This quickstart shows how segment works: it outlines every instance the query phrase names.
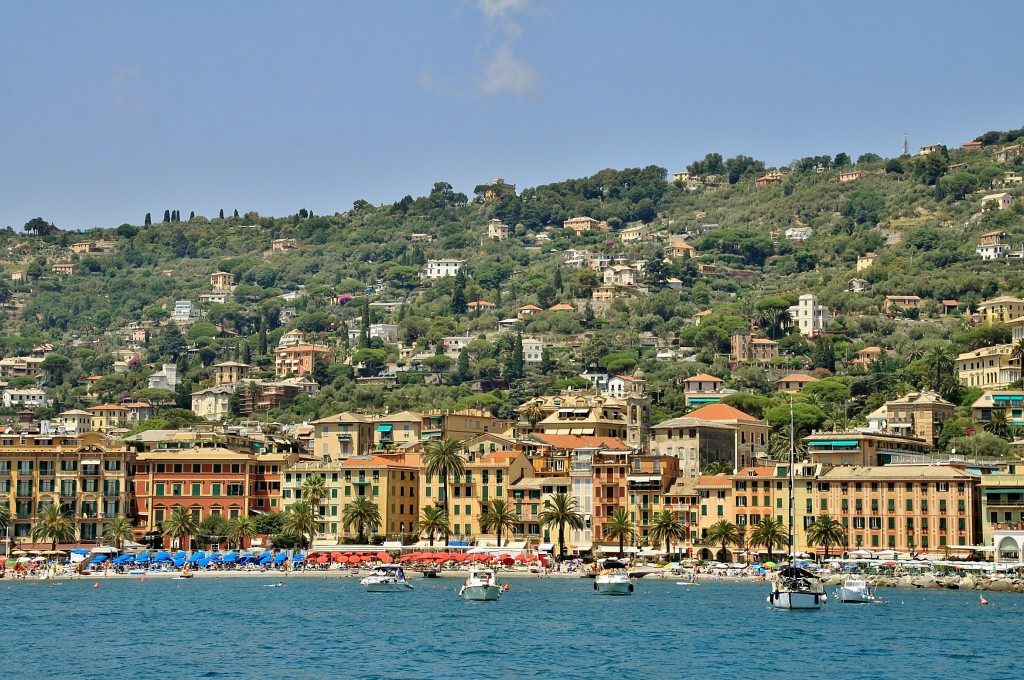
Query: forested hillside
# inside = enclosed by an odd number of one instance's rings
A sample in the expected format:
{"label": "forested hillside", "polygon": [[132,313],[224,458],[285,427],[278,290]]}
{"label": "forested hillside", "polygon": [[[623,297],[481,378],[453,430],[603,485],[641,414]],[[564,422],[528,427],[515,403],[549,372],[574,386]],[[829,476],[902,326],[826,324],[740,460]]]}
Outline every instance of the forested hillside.
{"label": "forested hillside", "polygon": [[[211,365],[229,359],[255,364],[255,378],[273,378],[274,348],[283,332],[296,327],[331,351],[314,373],[321,392],[265,414],[285,424],[346,410],[481,406],[507,416],[530,396],[582,383],[578,375],[592,366],[623,374],[642,366],[656,401],[657,418],[682,413],[679,381],[707,371],[743,393],[729,398],[762,415],[775,404],[773,379],[787,369],[820,370],[837,391],[806,397],[812,425],[857,418],[905,387],[934,387],[961,405],[971,396],[941,369],[950,354],[1009,338],[1005,328],[972,328],[964,318],[983,299],[1024,290],[1024,259],[1008,258],[984,262],[975,251],[983,233],[1004,232],[1013,251],[1024,248],[1022,155],[1004,157],[1024,136],[1020,130],[982,134],[978,144],[901,158],[816,156],[776,169],[747,156],[725,159],[712,152],[675,176],[660,166],[600,171],[592,176],[517,191],[501,182],[482,184],[467,196],[440,180],[425,195],[376,206],[360,200],[344,212],[299,210],[287,217],[268,217],[227,206],[188,206],[189,219],[158,205],[139,224],[81,232],[64,231],[41,217],[25,225],[24,233],[0,232],[4,268],[3,355],[18,358],[48,344],[49,371],[41,384],[56,400],[41,416],[141,392],[155,366],[174,361],[182,378],[175,395],[178,408],[188,408],[190,392],[212,384]],[[828,335],[813,341],[788,328],[780,314],[803,293],[812,293],[835,314]],[[780,341],[781,358],[745,365],[728,359],[730,333],[751,328]],[[636,281],[615,286],[614,299],[593,299],[606,274],[590,266],[576,267],[568,251],[584,251],[636,269]],[[146,329],[140,358],[122,373],[113,370],[132,324]],[[420,277],[427,260],[465,260],[460,275],[429,281]],[[215,271],[233,273],[235,286],[223,302],[203,300]],[[889,352],[866,372],[850,362],[857,350],[872,344]],[[201,316],[182,325],[169,320],[177,300],[195,302]],[[544,361],[527,364],[522,357],[522,336],[544,341]],[[920,309],[885,312],[886,295],[917,295]],[[572,217],[593,217],[603,228],[578,234],[562,225]],[[444,337],[474,335],[458,358],[444,355]],[[370,324],[397,324],[397,343],[369,337]],[[1002,210],[982,203],[983,196],[1006,192],[1013,202]],[[491,219],[508,226],[507,240],[487,238]],[[874,265],[857,272],[857,260],[875,253]],[[160,422],[191,416],[169,407]],[[644,226],[637,240],[622,242],[624,231]],[[811,228],[803,240],[787,238],[787,230]],[[525,318],[517,309],[532,304],[545,310]],[[691,348],[659,362],[658,350]],[[499,321],[518,318],[511,332],[499,332]],[[74,264],[71,275],[53,272],[54,264]],[[853,278],[864,280],[864,292],[850,292]],[[37,380],[14,377],[8,383],[21,387]],[[698,326],[693,314],[711,309]],[[575,311],[549,310],[565,302]],[[693,257],[678,253],[685,241]]]}

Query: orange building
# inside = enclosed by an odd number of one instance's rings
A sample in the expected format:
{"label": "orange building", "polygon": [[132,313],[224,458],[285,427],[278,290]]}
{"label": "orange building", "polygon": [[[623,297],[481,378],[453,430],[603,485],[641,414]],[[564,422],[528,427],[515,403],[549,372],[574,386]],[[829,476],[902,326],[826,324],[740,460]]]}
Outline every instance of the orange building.
{"label": "orange building", "polygon": [[314,366],[317,360],[325,360],[329,350],[325,347],[309,344],[302,344],[289,347],[279,347],[275,353],[275,369],[277,377],[281,378],[291,375],[302,375],[313,372]]}

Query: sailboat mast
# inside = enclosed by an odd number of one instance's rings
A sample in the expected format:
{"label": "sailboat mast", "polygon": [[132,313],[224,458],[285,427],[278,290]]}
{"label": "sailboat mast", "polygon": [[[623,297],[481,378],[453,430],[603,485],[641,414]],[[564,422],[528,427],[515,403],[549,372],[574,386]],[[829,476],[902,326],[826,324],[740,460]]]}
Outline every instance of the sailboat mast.
{"label": "sailboat mast", "polygon": [[788,543],[790,564],[793,563],[795,529],[795,509],[794,486],[795,473],[794,469],[795,463],[795,443],[793,399],[791,395],[790,414],[790,448],[789,471],[788,489],[789,493],[789,527]]}

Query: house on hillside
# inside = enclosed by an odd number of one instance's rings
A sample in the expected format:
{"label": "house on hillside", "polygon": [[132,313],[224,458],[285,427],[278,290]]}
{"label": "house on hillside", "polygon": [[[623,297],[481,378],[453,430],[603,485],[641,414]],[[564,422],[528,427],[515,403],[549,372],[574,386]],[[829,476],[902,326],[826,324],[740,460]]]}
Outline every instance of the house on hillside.
{"label": "house on hillside", "polygon": [[819,380],[815,377],[802,373],[791,373],[776,380],[776,391],[784,393],[798,393],[809,384]]}
{"label": "house on hillside", "polygon": [[573,230],[578,236],[585,232],[594,231],[598,231],[602,223],[600,221],[590,217],[581,216],[568,219],[563,222],[563,228]]}
{"label": "house on hillside", "polygon": [[841,172],[839,176],[839,182],[847,182],[859,180],[865,176],[865,172],[862,170],[853,170],[851,171]]}
{"label": "house on hillside", "polygon": [[862,293],[867,290],[869,283],[867,280],[860,278],[851,278],[848,283],[848,292],[857,293]]}
{"label": "house on hillside", "polygon": [[878,346],[870,346],[862,349],[857,352],[855,358],[852,363],[856,365],[860,366],[866,370],[871,363],[880,359],[884,354],[884,350]]}
{"label": "house on hillside", "polygon": [[872,266],[877,256],[874,252],[869,252],[862,256],[859,256],[857,261],[856,270],[858,272],[862,271]]}
{"label": "house on hillside", "polygon": [[452,277],[456,276],[463,265],[465,261],[454,259],[440,259],[438,260],[428,260],[421,277],[428,280],[434,280],[447,277]]}
{"label": "house on hillside", "polygon": [[794,227],[787,229],[784,233],[786,239],[791,241],[800,242],[804,241],[811,237],[814,232],[812,227],[806,226]]}
{"label": "house on hillside", "polygon": [[980,238],[979,244],[976,248],[976,253],[980,256],[983,261],[1003,259],[1008,256],[1010,249],[1010,236],[1008,232],[1000,230],[984,233]]}
{"label": "house on hillside", "polygon": [[510,234],[510,230],[509,226],[503,223],[500,219],[493,218],[488,221],[487,228],[487,239],[497,242],[503,241],[509,238]]}
{"label": "house on hillside", "polygon": [[1009,194],[1005,192],[992,194],[983,196],[981,200],[982,212],[987,212],[993,210],[1003,210],[1011,207],[1013,202],[1013,197]]}
{"label": "house on hillside", "polygon": [[887,314],[892,314],[897,310],[907,311],[921,308],[922,301],[920,297],[915,295],[889,295],[885,297],[883,305],[883,311]]}
{"label": "house on hillside", "polygon": [[938,144],[933,144],[920,147],[918,155],[924,156],[933,153],[938,153],[942,151],[944,145]]}

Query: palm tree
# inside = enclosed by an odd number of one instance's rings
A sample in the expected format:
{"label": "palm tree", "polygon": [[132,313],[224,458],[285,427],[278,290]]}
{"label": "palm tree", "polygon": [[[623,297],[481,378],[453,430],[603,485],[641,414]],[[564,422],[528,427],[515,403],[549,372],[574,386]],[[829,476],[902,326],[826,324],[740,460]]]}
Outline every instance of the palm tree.
{"label": "palm tree", "polygon": [[481,524],[482,528],[485,532],[493,530],[496,534],[498,548],[502,546],[502,533],[511,534],[520,520],[519,516],[512,512],[510,504],[505,499],[495,499],[489,504],[487,513],[482,517]]}
{"label": "palm tree", "polygon": [[44,541],[49,540],[51,544],[51,550],[56,550],[57,542],[69,542],[74,540],[74,524],[70,516],[60,504],[52,503],[47,505],[41,514],[39,522],[29,531],[33,541]]}
{"label": "palm tree", "polygon": [[946,347],[940,346],[935,346],[927,354],[925,358],[935,377],[933,384],[933,389],[938,392],[943,384],[943,374],[952,372],[955,365],[955,361],[951,353]]}
{"label": "palm tree", "polygon": [[[768,450],[769,454],[773,459],[783,461],[788,461],[790,452],[790,428],[788,422],[775,430],[769,435]],[[795,456],[799,458],[806,452],[806,443],[799,432],[796,432],[792,442],[794,450]]]}
{"label": "palm tree", "polygon": [[807,543],[812,546],[822,545],[825,550],[824,559],[828,559],[830,545],[846,545],[848,540],[846,530],[840,522],[827,514],[823,514],[807,527]]}
{"label": "palm tree", "polygon": [[301,498],[308,502],[317,516],[321,518],[322,514],[321,502],[328,497],[328,490],[326,484],[326,480],[321,474],[315,474],[304,478],[301,488]]}
{"label": "palm tree", "polygon": [[1009,439],[1010,425],[1005,412],[1000,410],[993,410],[988,421],[984,423],[984,430],[989,433],[1004,439]]}
{"label": "palm tree", "polygon": [[584,526],[584,518],[578,511],[576,497],[568,493],[556,493],[545,504],[545,509],[538,518],[540,523],[544,526],[554,525],[558,527],[559,559],[565,559],[565,549],[564,534],[566,525],[575,530],[582,530]]}
{"label": "palm tree", "polygon": [[721,546],[720,554],[723,562],[729,544],[739,544],[740,540],[740,536],[737,526],[731,522],[723,519],[713,524],[709,528],[705,537],[706,543],[712,547],[717,544]]}
{"label": "palm tree", "polygon": [[449,502],[448,484],[449,476],[463,474],[465,467],[465,460],[462,454],[462,446],[459,441],[452,439],[429,441],[425,446],[425,453],[422,460],[423,470],[428,475],[435,475],[442,481],[443,489],[443,506],[446,518],[448,516]]}
{"label": "palm tree", "polygon": [[766,547],[768,555],[768,561],[773,561],[773,551],[775,547],[781,547],[787,545],[789,541],[788,531],[782,521],[771,517],[764,517],[761,521],[751,533],[749,540],[749,544],[754,547]]}
{"label": "palm tree", "polygon": [[443,508],[435,506],[427,506],[422,509],[422,519],[416,522],[412,529],[419,534],[427,532],[429,540],[429,545],[433,547],[435,534],[445,535],[446,541],[452,530],[450,522]]}
{"label": "palm tree", "polygon": [[1018,342],[1014,344],[1011,352],[1010,359],[1012,361],[1016,360],[1018,368],[1024,367],[1024,338],[1021,338]]}
{"label": "palm tree", "polygon": [[10,508],[5,498],[0,507],[0,533],[5,533],[9,524],[10,518]]}
{"label": "palm tree", "polygon": [[234,543],[240,549],[244,548],[244,542],[257,536],[258,532],[255,521],[252,517],[245,515],[241,515],[229,520],[227,534],[228,541]]}
{"label": "palm tree", "polygon": [[250,414],[255,414],[257,411],[257,405],[262,399],[264,391],[261,384],[253,380],[248,382],[245,389],[245,395],[249,404]]}
{"label": "palm tree", "polygon": [[733,469],[727,462],[720,460],[716,460],[708,463],[703,470],[701,474],[708,475],[716,475],[722,473],[731,473]]}
{"label": "palm tree", "polygon": [[662,512],[654,516],[650,533],[651,540],[657,544],[664,540],[666,549],[666,556],[670,555],[670,543],[673,538],[680,539],[686,537],[686,524],[678,518],[676,514],[669,510],[663,510]]}
{"label": "palm tree", "polygon": [[360,496],[343,508],[343,527],[347,532],[354,524],[357,528],[357,540],[361,543],[366,543],[365,528],[369,526],[376,530],[382,523],[379,507],[366,496]]}
{"label": "palm tree", "polygon": [[123,546],[125,541],[130,540],[134,537],[134,529],[129,519],[123,515],[118,515],[109,522],[105,524],[102,536],[104,541],[111,543],[120,550]]}
{"label": "palm tree", "polygon": [[301,500],[288,507],[284,515],[283,532],[298,536],[300,544],[308,539],[305,547],[312,547],[314,539],[319,529],[318,519],[311,506],[307,501]]}
{"label": "palm tree", "polygon": [[530,424],[531,430],[535,430],[538,423],[545,418],[545,412],[538,403],[534,402],[527,405],[524,409],[522,415]]}
{"label": "palm tree", "polygon": [[623,557],[625,539],[632,536],[635,528],[628,512],[622,508],[615,509],[608,521],[603,526],[604,537],[617,539],[619,544],[619,555]]}
{"label": "palm tree", "polygon": [[177,547],[181,547],[184,543],[184,537],[196,535],[199,531],[198,522],[188,510],[183,506],[179,505],[172,509],[171,514],[163,521],[163,530],[164,534],[172,538],[172,542],[177,538]]}

